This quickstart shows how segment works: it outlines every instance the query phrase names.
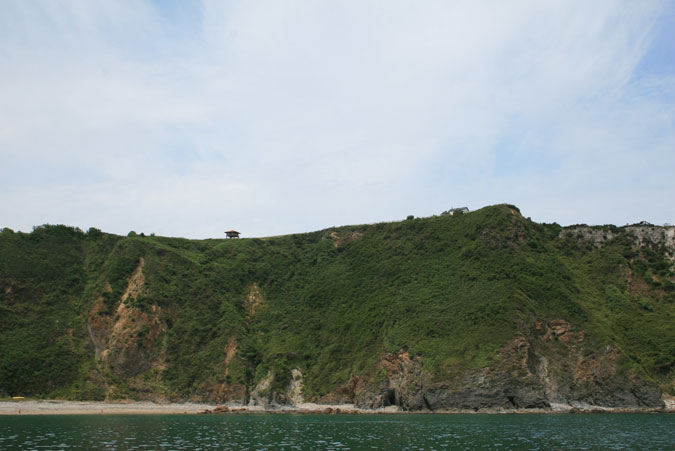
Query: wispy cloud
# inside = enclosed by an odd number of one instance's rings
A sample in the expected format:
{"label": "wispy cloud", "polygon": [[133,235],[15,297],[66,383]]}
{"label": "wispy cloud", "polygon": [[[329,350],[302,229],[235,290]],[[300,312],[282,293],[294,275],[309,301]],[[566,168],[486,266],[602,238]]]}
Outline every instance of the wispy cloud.
{"label": "wispy cloud", "polygon": [[221,236],[223,228],[237,227],[250,236],[304,231],[333,225],[401,218],[408,214],[427,215],[466,203],[471,209],[497,202],[516,202],[532,219],[564,222],[672,221],[675,212],[666,200],[675,197],[670,168],[675,167],[674,74],[645,65],[645,55],[664,41],[662,16],[672,13],[672,5],[659,2],[408,2],[209,2],[185,4],[181,2],[15,2],[5,3],[0,20],[0,225],[24,230],[41,223],[65,223],[123,233],[132,230],[196,237]]}

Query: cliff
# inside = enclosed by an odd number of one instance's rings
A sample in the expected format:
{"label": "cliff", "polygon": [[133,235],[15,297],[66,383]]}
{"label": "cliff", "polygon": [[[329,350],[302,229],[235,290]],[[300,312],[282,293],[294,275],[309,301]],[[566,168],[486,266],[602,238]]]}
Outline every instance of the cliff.
{"label": "cliff", "polygon": [[118,399],[229,402],[254,404],[349,403],[366,409],[396,405],[405,410],[586,407],[661,408],[663,396],[675,394],[675,228],[638,224],[631,226],[562,226],[532,223],[514,206],[498,205],[470,213],[375,224],[334,228],[316,232],[263,239],[197,240],[136,235],[114,236],[92,228],[87,233],[67,226],[42,226],[27,234],[4,229],[0,235],[0,396],[23,395],[97,400]]}

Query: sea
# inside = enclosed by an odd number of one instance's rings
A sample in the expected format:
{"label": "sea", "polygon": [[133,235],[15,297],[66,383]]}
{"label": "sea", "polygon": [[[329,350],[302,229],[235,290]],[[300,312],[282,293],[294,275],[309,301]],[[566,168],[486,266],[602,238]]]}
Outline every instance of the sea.
{"label": "sea", "polygon": [[198,415],[41,415],[0,416],[0,450],[59,450],[66,449],[99,450],[312,450],[545,450],[625,450],[675,450],[675,414],[595,414],[513,414],[493,415],[397,414],[374,415],[246,414]]}

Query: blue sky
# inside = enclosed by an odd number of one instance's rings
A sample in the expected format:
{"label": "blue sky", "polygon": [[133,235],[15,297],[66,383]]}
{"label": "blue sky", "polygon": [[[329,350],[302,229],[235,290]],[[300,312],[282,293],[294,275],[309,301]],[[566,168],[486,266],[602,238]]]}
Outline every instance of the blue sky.
{"label": "blue sky", "polygon": [[504,202],[516,204],[535,221],[621,225],[645,220],[659,224],[675,220],[675,1],[454,2],[436,1],[151,2],[5,1],[0,11],[0,226],[29,232],[34,225],[60,223],[124,234],[130,231],[199,238],[220,237],[232,227],[251,237],[317,230],[325,227],[435,215],[453,206],[479,207]]}

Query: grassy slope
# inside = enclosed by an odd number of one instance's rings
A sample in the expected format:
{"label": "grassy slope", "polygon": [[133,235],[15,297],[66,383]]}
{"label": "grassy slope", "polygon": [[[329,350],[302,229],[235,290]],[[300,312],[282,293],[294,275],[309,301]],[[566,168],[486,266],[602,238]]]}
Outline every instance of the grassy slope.
{"label": "grassy slope", "polygon": [[[187,395],[206,383],[237,382],[250,385],[273,370],[278,387],[284,386],[291,368],[300,367],[305,375],[305,392],[319,397],[347,381],[351,374],[367,373],[383,353],[405,348],[422,357],[426,369],[440,379],[451,377],[456,371],[489,365],[498,359],[498,351],[535,317],[543,321],[562,317],[583,330],[597,347],[612,343],[624,352],[624,363],[666,386],[671,383],[675,351],[675,311],[671,268],[664,264],[662,248],[635,253],[625,232],[599,248],[575,238],[559,239],[560,226],[534,224],[511,207],[501,205],[458,216],[446,216],[371,225],[342,227],[318,232],[265,239],[205,240],[134,236],[123,238],[91,230],[86,234],[64,226],[45,226],[29,234],[4,231],[0,238],[0,393],[91,397],[90,372],[95,368],[86,323],[91,304],[102,294],[112,310],[141,256],[145,261],[146,289],[133,307],[148,310],[153,303],[161,307],[168,331],[161,345],[168,355],[161,388],[167,393]],[[245,300],[252,284],[259,286],[265,300],[253,318],[247,318]],[[238,342],[238,353],[226,377],[223,371],[224,349],[231,338]],[[652,283],[638,294],[628,292],[625,270],[631,267],[636,278]],[[343,241],[336,247],[330,236],[332,232]],[[104,294],[108,283],[113,292]]]}

